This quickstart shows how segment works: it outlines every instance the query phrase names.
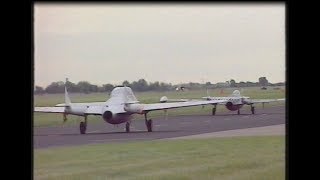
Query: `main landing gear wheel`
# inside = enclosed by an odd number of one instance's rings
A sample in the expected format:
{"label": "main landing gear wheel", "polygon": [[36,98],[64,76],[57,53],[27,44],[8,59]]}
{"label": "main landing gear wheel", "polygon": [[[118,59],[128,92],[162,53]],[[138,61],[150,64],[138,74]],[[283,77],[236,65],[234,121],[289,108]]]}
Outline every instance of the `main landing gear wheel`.
{"label": "main landing gear wheel", "polygon": [[85,120],[86,121],[82,122],[84,121],[80,122],[80,132],[81,134],[85,134],[86,133],[87,121],[87,116],[84,116]]}
{"label": "main landing gear wheel", "polygon": [[255,114],[255,107],[253,106],[251,106],[251,110],[252,114]]}
{"label": "main landing gear wheel", "polygon": [[130,123],[128,122],[126,122],[126,132],[130,132]]}
{"label": "main landing gear wheel", "polygon": [[80,132],[81,134],[85,134],[86,132],[86,126],[85,122],[80,122]]}
{"label": "main landing gear wheel", "polygon": [[152,132],[153,128],[153,126],[152,119],[146,121],[146,125],[148,130],[148,132]]}
{"label": "main landing gear wheel", "polygon": [[212,110],[212,115],[215,115],[216,111],[216,107],[213,107]]}
{"label": "main landing gear wheel", "polygon": [[153,128],[153,126],[152,119],[147,120],[147,116],[145,113],[145,122],[148,132],[152,132]]}

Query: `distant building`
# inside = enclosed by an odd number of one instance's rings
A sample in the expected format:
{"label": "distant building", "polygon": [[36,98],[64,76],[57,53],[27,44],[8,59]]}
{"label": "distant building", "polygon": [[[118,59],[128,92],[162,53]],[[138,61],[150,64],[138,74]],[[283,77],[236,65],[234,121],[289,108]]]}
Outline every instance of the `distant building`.
{"label": "distant building", "polygon": [[216,87],[230,87],[230,84],[227,82],[218,82],[217,84],[216,82]]}

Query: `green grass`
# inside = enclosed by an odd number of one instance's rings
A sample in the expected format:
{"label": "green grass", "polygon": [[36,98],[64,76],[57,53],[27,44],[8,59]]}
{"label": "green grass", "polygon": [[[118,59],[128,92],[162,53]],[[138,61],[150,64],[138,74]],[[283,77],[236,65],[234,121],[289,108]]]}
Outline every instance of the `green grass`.
{"label": "green grass", "polygon": [[81,146],[44,149],[34,149],[34,179],[141,179],[228,179],[235,179],[239,180],[256,179],[285,179],[285,141],[284,136],[265,136],[263,137],[248,137],[218,138],[195,140],[179,140],[138,142],[122,144],[105,144],[85,145]]}
{"label": "green grass", "polygon": [[[206,95],[206,90],[197,90],[187,91],[189,90],[182,92],[171,91],[165,92],[139,92],[135,93],[138,100],[142,103],[158,103],[162,96],[166,96],[171,99],[190,98],[200,98]],[[253,99],[260,99],[281,98],[285,98],[285,92],[282,90],[275,90],[271,88],[267,90],[261,90],[257,87],[247,87],[249,88],[244,88],[240,95],[248,96]],[[34,127],[45,126],[58,126],[62,125],[62,119],[63,119],[61,114],[52,114],[34,113]],[[49,94],[47,95],[38,95],[34,96],[34,106],[53,106],[56,104],[64,102],[64,94]],[[212,106],[205,106],[202,110],[202,106],[196,107],[191,107],[168,110],[169,116],[186,115],[192,115],[210,114]],[[80,102],[103,101],[107,100],[109,97],[108,93],[102,93],[82,94],[76,93],[78,94],[70,94],[71,102]],[[222,95],[220,89],[209,90],[209,96],[226,96],[230,95],[235,88],[228,88],[224,90]],[[65,125],[68,126],[78,125],[79,121],[83,119],[82,117],[74,116],[70,115]],[[165,115],[164,111],[152,111],[147,115],[152,118],[161,117]],[[99,123],[103,122],[99,116],[89,116],[88,119],[89,123]],[[266,108],[271,106],[284,105],[284,102],[273,102],[275,103],[265,104]],[[229,111],[223,106],[218,106],[217,113]],[[134,118],[137,119],[143,119],[143,116],[139,115],[135,115]],[[255,107],[261,108],[261,104],[259,104]],[[249,109],[249,106],[244,106],[244,109]]]}

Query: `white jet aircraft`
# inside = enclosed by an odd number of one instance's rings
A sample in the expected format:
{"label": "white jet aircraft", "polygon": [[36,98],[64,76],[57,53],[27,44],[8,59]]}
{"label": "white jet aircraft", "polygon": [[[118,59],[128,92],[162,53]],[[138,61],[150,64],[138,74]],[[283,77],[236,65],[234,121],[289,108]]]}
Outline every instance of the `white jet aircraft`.
{"label": "white jet aircraft", "polygon": [[[241,96],[239,90],[234,90],[236,91],[233,91],[232,95],[227,97],[210,97],[212,96],[202,97],[202,98],[207,100],[210,101],[214,100],[221,101],[221,100],[224,102],[220,102],[216,104],[215,104],[212,110],[212,115],[215,115],[216,110],[216,106],[217,104],[224,105],[228,110],[233,111],[237,111],[237,114],[240,114],[240,110],[243,106],[244,105],[250,105],[252,114],[256,113],[255,112],[255,109],[254,104],[258,103],[262,103],[264,109],[264,104],[267,103],[278,101],[285,101],[285,98],[279,99],[249,99],[251,98],[245,96]],[[165,96],[161,97],[160,102],[164,103],[165,102],[196,102],[196,100],[192,99],[169,99]]]}
{"label": "white jet aircraft", "polygon": [[126,123],[126,132],[130,132],[131,114],[144,114],[145,122],[148,132],[152,132],[152,120],[147,118],[147,113],[151,111],[185,107],[193,106],[206,105],[215,105],[223,102],[226,100],[209,100],[195,101],[185,102],[144,104],[139,103],[133,93],[130,87],[115,87],[112,91],[109,99],[105,102],[78,103],[71,103],[66,86],[65,89],[65,103],[61,104],[58,104],[53,107],[35,107],[34,110],[36,112],[51,113],[59,113],[63,114],[63,120],[66,121],[69,114],[73,115],[82,116],[84,117],[84,121],[80,122],[80,133],[85,135],[87,124],[87,115],[97,115],[102,116],[103,120],[111,124],[117,124]]}

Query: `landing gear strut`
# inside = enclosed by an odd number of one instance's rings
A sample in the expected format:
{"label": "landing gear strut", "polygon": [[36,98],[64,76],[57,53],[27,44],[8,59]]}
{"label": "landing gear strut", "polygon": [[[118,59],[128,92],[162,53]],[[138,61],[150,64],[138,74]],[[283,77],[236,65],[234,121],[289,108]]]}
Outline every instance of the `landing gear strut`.
{"label": "landing gear strut", "polygon": [[84,121],[80,122],[80,132],[81,134],[85,134],[86,133],[87,121],[87,116],[84,116],[85,120],[86,121],[82,122]]}
{"label": "landing gear strut", "polygon": [[240,109],[238,109],[237,114],[240,115]]}
{"label": "landing gear strut", "polygon": [[152,126],[153,122],[152,124],[152,119],[149,119],[148,121],[147,117],[147,113],[143,114],[145,115],[145,123],[147,127],[148,132],[152,132],[153,124]]}
{"label": "landing gear strut", "polygon": [[214,105],[214,107],[212,109],[212,115],[215,115],[216,111],[216,105]]}
{"label": "landing gear strut", "polygon": [[251,110],[252,114],[255,114],[255,107],[253,106],[251,106]]}
{"label": "landing gear strut", "polygon": [[65,123],[67,120],[67,116],[64,112],[63,117],[63,122]]}
{"label": "landing gear strut", "polygon": [[126,122],[126,132],[130,132],[130,122]]}

